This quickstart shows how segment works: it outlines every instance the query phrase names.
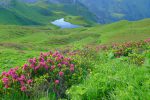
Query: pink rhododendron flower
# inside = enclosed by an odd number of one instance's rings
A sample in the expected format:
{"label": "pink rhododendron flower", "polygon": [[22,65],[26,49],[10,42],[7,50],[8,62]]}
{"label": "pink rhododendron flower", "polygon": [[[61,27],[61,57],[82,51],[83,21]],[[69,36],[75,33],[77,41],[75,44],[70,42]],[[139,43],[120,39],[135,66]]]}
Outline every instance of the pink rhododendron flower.
{"label": "pink rhododendron flower", "polygon": [[24,63],[23,70],[26,70],[28,66],[29,65],[25,64]]}
{"label": "pink rhododendron flower", "polygon": [[26,91],[27,90],[26,86],[22,86],[21,89],[21,91]]}
{"label": "pink rhododendron flower", "polygon": [[9,87],[6,83],[5,88],[9,88]]}
{"label": "pink rhododendron flower", "polygon": [[44,57],[48,57],[46,56],[49,54],[45,53],[43,55]]}
{"label": "pink rhododendron flower", "polygon": [[70,67],[70,71],[73,72],[74,71],[74,67]]}
{"label": "pink rhododendron flower", "polygon": [[18,77],[19,76],[15,73],[11,75],[13,79],[17,79]]}
{"label": "pink rhododendron flower", "polygon": [[71,58],[67,58],[68,61],[71,61]]}
{"label": "pink rhododendron flower", "polygon": [[36,66],[34,70],[37,71],[40,67],[41,66]]}
{"label": "pink rhododendron flower", "polygon": [[2,71],[2,76],[4,76],[8,73],[4,71],[3,73]]}
{"label": "pink rhododendron flower", "polygon": [[59,63],[57,66],[60,68],[63,66]]}
{"label": "pink rhododendron flower", "polygon": [[74,64],[71,64],[70,67],[74,67]]}
{"label": "pink rhododendron flower", "polygon": [[59,74],[59,75],[61,78],[64,74],[64,72],[60,71]]}
{"label": "pink rhododendron flower", "polygon": [[25,76],[23,75],[22,74],[20,78],[17,79],[20,81],[24,81],[25,80]]}
{"label": "pink rhododendron flower", "polygon": [[51,66],[51,70],[54,70],[55,68],[55,66]]}
{"label": "pink rhododendron flower", "polygon": [[9,79],[7,78],[2,78],[2,82],[5,84],[8,84]]}
{"label": "pink rhododendron flower", "polygon": [[26,84],[22,81],[20,81],[20,83],[22,86]]}
{"label": "pink rhododendron flower", "polygon": [[18,66],[13,69],[16,71],[20,68]]}
{"label": "pink rhododendron flower", "polygon": [[31,63],[33,62],[33,59],[29,59],[28,62]]}
{"label": "pink rhododendron flower", "polygon": [[59,84],[59,80],[55,80],[55,83],[56,85]]}
{"label": "pink rhododendron flower", "polygon": [[26,82],[29,84],[31,84],[33,82],[32,79],[30,79]]}
{"label": "pink rhododendron flower", "polygon": [[46,62],[40,62],[40,66],[42,67],[46,66]]}
{"label": "pink rhododendron flower", "polygon": [[48,61],[49,63],[53,61],[51,59],[47,59],[47,63]]}
{"label": "pink rhododendron flower", "polygon": [[46,65],[44,66],[47,71],[48,69],[50,68]]}
{"label": "pink rhododendron flower", "polygon": [[68,62],[64,61],[61,63],[67,66],[68,64]]}
{"label": "pink rhododendron flower", "polygon": [[29,66],[34,69],[35,65],[33,63]]}
{"label": "pink rhododendron flower", "polygon": [[44,62],[45,61],[43,57],[40,57],[39,60],[40,62]]}

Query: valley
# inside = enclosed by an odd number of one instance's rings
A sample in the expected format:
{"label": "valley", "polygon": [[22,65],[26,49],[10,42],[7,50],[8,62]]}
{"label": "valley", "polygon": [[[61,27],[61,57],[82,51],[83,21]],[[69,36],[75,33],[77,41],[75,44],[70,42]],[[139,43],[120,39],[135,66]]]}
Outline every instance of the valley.
{"label": "valley", "polygon": [[149,100],[150,94],[150,21],[149,10],[150,4],[149,0],[143,0],[142,2],[139,0],[132,1],[126,0],[93,0],[95,1],[87,0],[0,0],[0,75],[0,99],[5,100],[131,100]]}

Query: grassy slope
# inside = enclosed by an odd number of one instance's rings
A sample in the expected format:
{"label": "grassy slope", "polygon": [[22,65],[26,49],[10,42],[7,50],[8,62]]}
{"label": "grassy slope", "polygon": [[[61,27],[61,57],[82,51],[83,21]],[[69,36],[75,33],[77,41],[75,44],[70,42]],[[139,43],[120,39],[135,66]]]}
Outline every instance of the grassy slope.
{"label": "grassy slope", "polygon": [[[90,13],[87,9],[79,5],[80,9],[78,9],[77,10],[75,5],[65,5],[57,4],[59,5],[53,4],[47,4],[42,2],[38,2],[34,4],[29,4],[18,2],[16,2],[14,6],[9,8],[4,8],[0,7],[0,24],[17,25],[51,25],[50,22],[57,19],[70,15],[75,16],[84,16],[85,19],[95,20],[94,18],[95,16]],[[72,20],[74,20],[73,18]],[[87,22],[86,24],[88,24]],[[85,22],[84,23],[85,25]]]}
{"label": "grassy slope", "polygon": [[98,26],[90,28],[83,32],[92,32],[101,34],[101,38],[100,39],[102,43],[108,43],[117,42],[134,41],[140,40],[150,37],[150,19],[146,19],[142,20],[133,22],[126,21],[122,21],[110,24],[102,26]]}
{"label": "grassy slope", "polygon": [[14,24],[21,25],[26,24],[27,25],[31,25],[36,24],[34,25],[38,24],[40,24],[27,18],[18,14],[7,9],[1,8],[0,9],[0,14],[1,12],[0,17],[0,24]]}
{"label": "grassy slope", "polygon": [[[102,43],[107,44],[113,42],[117,42],[134,41],[138,41],[150,37],[150,19],[147,19],[135,22],[122,21],[115,23],[102,26],[103,25],[99,25],[92,27],[85,28],[67,29],[57,29],[53,27],[32,27],[22,26],[2,25],[0,27],[0,57],[1,55],[0,62],[0,66],[7,67],[11,65],[11,67],[19,64],[20,66],[24,61],[24,60],[28,58],[28,54],[30,56],[34,56],[40,52],[41,51],[48,51],[50,50],[72,46],[77,49],[79,49],[88,44],[96,45]],[[13,64],[12,61],[17,63]],[[6,57],[5,53],[6,54],[9,53]],[[19,58],[21,54],[21,59],[19,59]],[[7,60],[7,66],[5,63]],[[21,64],[17,62],[22,62]]]}
{"label": "grassy slope", "polygon": [[65,20],[71,23],[83,26],[87,26],[85,27],[90,26],[91,26],[95,24],[94,22],[87,20],[80,16],[67,16],[66,15]]}

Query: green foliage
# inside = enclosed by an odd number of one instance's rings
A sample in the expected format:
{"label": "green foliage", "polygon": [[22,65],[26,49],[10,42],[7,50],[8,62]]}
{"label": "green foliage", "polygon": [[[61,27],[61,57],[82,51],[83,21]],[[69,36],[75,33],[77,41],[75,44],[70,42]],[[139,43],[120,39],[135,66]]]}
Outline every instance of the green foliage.
{"label": "green foliage", "polygon": [[[72,100],[82,100],[101,99],[148,99],[150,95],[149,92],[150,90],[148,89],[149,87],[150,81],[148,77],[150,76],[149,72],[147,67],[137,68],[136,66],[125,63],[119,62],[115,59],[116,60],[110,60],[106,63],[98,64],[96,64],[94,69],[88,78],[84,80],[84,82],[76,86],[73,86],[66,92]],[[147,75],[144,74],[146,73]]]}

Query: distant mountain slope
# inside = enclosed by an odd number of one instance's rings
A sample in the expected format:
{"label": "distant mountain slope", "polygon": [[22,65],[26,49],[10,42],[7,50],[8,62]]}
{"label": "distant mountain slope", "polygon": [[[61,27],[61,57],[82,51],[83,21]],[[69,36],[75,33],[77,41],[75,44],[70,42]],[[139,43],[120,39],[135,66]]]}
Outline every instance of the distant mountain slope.
{"label": "distant mountain slope", "polygon": [[78,0],[81,2],[90,9],[90,11],[97,15],[98,18],[100,23],[108,23],[124,19],[129,20],[137,20],[145,18],[149,18],[150,16],[150,0]]}
{"label": "distant mountain slope", "polygon": [[[105,23],[109,23],[114,22],[120,20],[127,20],[132,21],[146,18],[150,18],[150,0],[0,0],[0,10],[1,8],[0,15],[0,20],[1,20],[0,24],[12,24],[31,25],[46,25],[50,23],[50,21],[60,18],[70,16],[81,16],[83,20],[86,20],[89,25],[88,21],[97,22],[104,24]],[[16,20],[18,19],[16,18],[22,19],[24,20],[22,21]],[[6,15],[11,12],[13,14]],[[11,23],[10,19],[11,20],[13,21]],[[76,20],[75,21],[71,21],[71,22],[75,22]],[[15,15],[16,17],[15,19],[14,17]],[[72,20],[74,19],[73,17]]]}
{"label": "distant mountain slope", "polygon": [[0,1],[0,24],[11,24],[28,25],[45,25],[50,24],[50,21],[60,18],[68,16],[81,16],[85,19],[87,20],[96,21],[96,16],[94,16],[90,11],[89,13],[88,9],[81,4],[79,3],[75,4],[71,3],[73,4],[61,3],[62,4],[54,3],[53,3],[49,1],[45,0],[41,1],[31,0],[4,0]]}
{"label": "distant mountain slope", "polygon": [[34,21],[25,17],[14,12],[3,8],[0,8],[0,24],[10,24],[25,25],[39,25],[40,23]]}

